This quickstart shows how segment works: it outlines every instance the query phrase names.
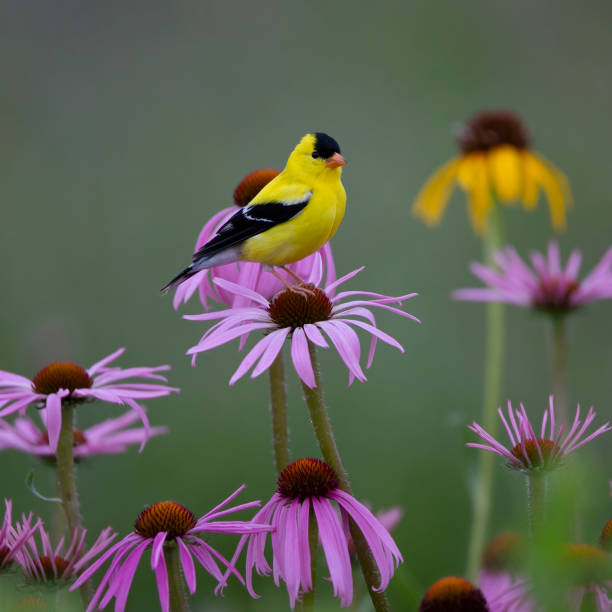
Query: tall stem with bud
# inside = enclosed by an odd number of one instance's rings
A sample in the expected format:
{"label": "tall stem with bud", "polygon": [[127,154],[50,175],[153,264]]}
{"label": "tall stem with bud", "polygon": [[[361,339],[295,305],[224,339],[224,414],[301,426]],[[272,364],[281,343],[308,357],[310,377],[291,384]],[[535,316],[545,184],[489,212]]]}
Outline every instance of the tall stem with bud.
{"label": "tall stem with bud", "polygon": [[[62,404],[61,413],[62,420],[57,450],[57,468],[58,486],[63,508],[67,519],[68,532],[71,536],[77,529],[83,529],[76,479],[76,474],[73,451],[74,437],[74,404],[68,400],[64,400]],[[86,607],[93,594],[92,583],[88,581],[81,587],[80,591],[83,602]]]}
{"label": "tall stem with bud", "polygon": [[[340,489],[352,495],[350,484],[339,453],[337,447],[328,413],[324,401],[315,346],[309,342],[309,350],[315,378],[315,385],[312,389],[303,383],[303,388],[312,423],[324,460],[332,469],[338,478]],[[364,578],[368,587],[368,591],[376,612],[386,612],[391,609],[384,593],[372,590],[380,584],[380,576],[375,562],[363,534],[351,519],[349,526]]]}
{"label": "tall stem with bud", "polygon": [[[504,304],[497,302],[490,302],[486,304],[487,312],[487,322],[484,384],[482,422],[483,428],[495,438],[499,426],[496,411],[501,402],[504,332]],[[476,580],[488,525],[493,487],[493,474],[494,458],[491,453],[481,453],[478,458],[478,464],[473,493],[473,511],[469,537],[466,576],[471,581]],[[489,225],[483,240],[485,263],[490,266],[494,263],[493,253],[502,247],[501,211],[498,203],[494,202],[489,218]]]}

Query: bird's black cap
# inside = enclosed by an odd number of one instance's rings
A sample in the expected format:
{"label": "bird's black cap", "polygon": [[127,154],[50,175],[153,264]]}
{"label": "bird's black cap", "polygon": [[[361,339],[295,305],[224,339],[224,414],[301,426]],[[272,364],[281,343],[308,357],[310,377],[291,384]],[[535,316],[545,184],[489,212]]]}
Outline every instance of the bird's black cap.
{"label": "bird's black cap", "polygon": [[328,159],[335,153],[340,153],[340,147],[335,139],[324,133],[320,132],[315,132],[315,150],[320,157],[324,159]]}

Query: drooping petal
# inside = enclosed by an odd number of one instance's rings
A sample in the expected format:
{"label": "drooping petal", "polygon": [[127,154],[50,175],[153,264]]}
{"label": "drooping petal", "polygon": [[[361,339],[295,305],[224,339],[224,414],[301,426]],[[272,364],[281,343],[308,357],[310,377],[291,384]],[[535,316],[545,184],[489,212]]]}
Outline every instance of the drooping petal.
{"label": "drooping petal", "polygon": [[460,158],[454,158],[445,164],[432,175],[425,184],[417,196],[413,208],[413,213],[424,220],[429,225],[434,225],[438,223],[443,215],[445,209],[451,194],[461,162]]}
{"label": "drooping petal", "polygon": [[314,388],[316,385],[315,377],[309,351],[307,339],[303,328],[296,328],[293,333],[291,345],[291,358],[297,373],[302,381],[310,388]]}

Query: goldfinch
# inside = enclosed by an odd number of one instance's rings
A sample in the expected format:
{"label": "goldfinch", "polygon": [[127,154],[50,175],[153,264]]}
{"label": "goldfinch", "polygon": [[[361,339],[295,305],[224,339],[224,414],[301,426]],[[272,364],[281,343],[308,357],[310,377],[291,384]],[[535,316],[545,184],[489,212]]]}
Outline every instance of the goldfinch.
{"label": "goldfinch", "polygon": [[271,181],[245,206],[238,211],[218,230],[217,234],[193,255],[193,263],[174,278],[161,291],[165,292],[186,280],[201,270],[241,260],[261,263],[272,267],[285,265],[302,259],[322,247],[335,233],[344,215],[346,200],[346,194],[341,181],[341,167],[346,164],[336,140],[324,133],[318,132],[305,135],[290,155],[283,171]]}

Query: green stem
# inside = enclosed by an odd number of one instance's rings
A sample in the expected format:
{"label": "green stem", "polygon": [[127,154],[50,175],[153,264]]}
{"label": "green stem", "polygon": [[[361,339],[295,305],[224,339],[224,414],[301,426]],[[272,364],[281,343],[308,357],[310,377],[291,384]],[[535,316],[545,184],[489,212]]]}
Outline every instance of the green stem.
{"label": "green stem", "polygon": [[269,372],[272,422],[274,455],[276,468],[278,475],[290,463],[289,448],[289,443],[286,390],[284,370],[283,352],[281,351],[270,367]]}
{"label": "green stem", "polygon": [[[490,302],[487,306],[487,343],[485,357],[485,374],[483,396],[482,427],[494,437],[499,427],[496,411],[501,402],[504,332],[504,307],[502,303]],[[469,538],[466,574],[468,580],[475,581],[477,577],[489,519],[493,486],[493,470],[495,457],[493,453],[481,452],[478,456],[477,474],[473,494],[473,512]],[[485,263],[490,266],[493,262],[493,253],[502,247],[501,212],[496,202],[490,215],[489,226],[483,241]]]}
{"label": "green stem", "polygon": [[172,543],[164,546],[164,555],[166,563],[168,578],[169,594],[170,612],[189,612],[190,608],[187,599],[184,587],[182,574],[179,561],[179,553],[177,543]]}
{"label": "green stem", "polygon": [[553,345],[552,368],[552,386],[558,422],[565,423],[566,431],[569,426],[568,381],[567,354],[568,355],[566,317],[562,315],[555,315],[552,320],[553,326]]}
{"label": "green stem", "polygon": [[526,480],[528,504],[529,536],[532,541],[544,523],[546,507],[547,481],[547,475],[543,474],[526,475]]}
{"label": "green stem", "polygon": [[[62,406],[62,420],[56,456],[57,460],[57,472],[59,491],[67,522],[69,537],[71,538],[75,530],[83,528],[76,482],[76,472],[73,453],[74,435],[74,405],[69,401],[63,401]],[[93,594],[93,588],[91,582],[87,581],[80,589],[81,598],[86,608]]]}
{"label": "green stem", "polygon": [[[315,388],[311,389],[307,385],[302,384],[313,427],[325,462],[332,468],[339,480],[339,488],[352,496],[350,484],[337,448],[327,410],[324,402],[320,375],[315,346],[309,342],[309,350],[315,377]],[[380,584],[380,576],[377,567],[365,538],[352,519],[349,519],[350,532],[353,539],[364,579],[368,587],[368,591],[376,612],[386,612],[390,610],[389,604],[384,593],[372,590]]]}

